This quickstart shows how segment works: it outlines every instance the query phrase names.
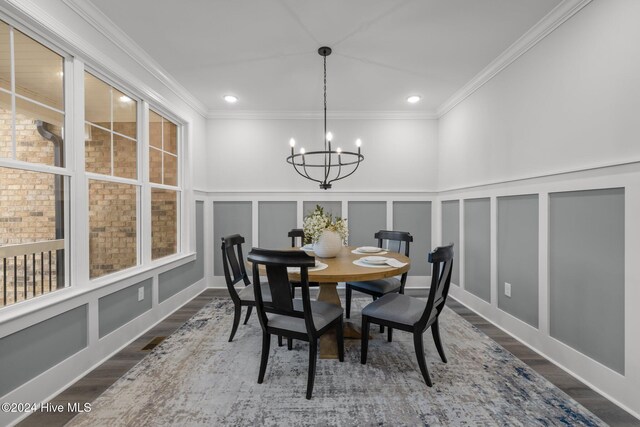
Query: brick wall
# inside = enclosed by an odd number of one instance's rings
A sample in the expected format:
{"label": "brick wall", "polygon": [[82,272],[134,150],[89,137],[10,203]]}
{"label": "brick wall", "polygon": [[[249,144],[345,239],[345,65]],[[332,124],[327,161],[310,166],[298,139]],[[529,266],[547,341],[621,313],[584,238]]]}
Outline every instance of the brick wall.
{"label": "brick wall", "polygon": [[173,254],[177,252],[177,192],[169,190],[157,189],[151,189],[152,207],[152,240],[153,244],[152,251],[152,260]]}
{"label": "brick wall", "polygon": [[90,234],[89,238],[90,262],[90,277],[97,277],[134,266],[137,262],[137,237],[136,216],[137,186],[103,181],[89,180],[89,220]]}

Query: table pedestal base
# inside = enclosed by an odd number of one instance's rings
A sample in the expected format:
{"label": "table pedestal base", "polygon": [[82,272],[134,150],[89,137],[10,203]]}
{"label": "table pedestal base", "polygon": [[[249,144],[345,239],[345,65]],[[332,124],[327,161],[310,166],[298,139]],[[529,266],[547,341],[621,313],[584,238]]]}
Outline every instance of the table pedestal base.
{"label": "table pedestal base", "polygon": [[[326,333],[320,337],[320,359],[338,359],[338,354],[336,336],[334,331]],[[342,307],[340,299],[337,290],[337,283],[321,283],[317,300],[333,304]],[[349,321],[345,321],[343,331],[345,339],[361,339],[361,328],[357,325]]]}

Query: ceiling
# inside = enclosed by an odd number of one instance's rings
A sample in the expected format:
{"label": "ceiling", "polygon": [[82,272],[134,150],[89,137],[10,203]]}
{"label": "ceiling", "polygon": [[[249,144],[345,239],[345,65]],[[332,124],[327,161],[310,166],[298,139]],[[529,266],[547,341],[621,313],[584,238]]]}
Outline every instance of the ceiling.
{"label": "ceiling", "polygon": [[[402,111],[433,112],[557,5],[561,0],[218,0],[91,0],[96,7],[133,40],[184,87],[211,110],[292,111],[317,111],[322,109],[322,59],[316,50],[326,44],[334,50],[328,58],[328,107],[330,111]],[[221,98],[226,94],[236,95],[240,101],[230,106]],[[416,93],[423,98],[418,104],[407,104],[406,97]]]}

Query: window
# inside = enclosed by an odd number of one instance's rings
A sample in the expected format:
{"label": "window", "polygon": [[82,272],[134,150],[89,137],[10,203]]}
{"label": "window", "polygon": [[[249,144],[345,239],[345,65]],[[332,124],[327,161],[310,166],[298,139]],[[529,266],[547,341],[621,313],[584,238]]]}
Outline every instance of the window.
{"label": "window", "polygon": [[85,76],[85,169],[89,178],[89,276],[94,278],[138,265],[138,209],[140,197],[140,186],[137,157],[138,149],[137,138],[138,132],[137,115],[138,103],[130,97],[94,76],[86,71]]}
{"label": "window", "polygon": [[[65,64],[80,61],[50,48],[0,19],[0,207],[0,308],[69,286],[69,239],[71,190],[84,187],[72,184],[77,169],[81,179],[75,184],[87,183],[86,193],[79,198],[77,215],[84,215],[84,209],[88,207],[88,231],[78,227],[76,239],[88,239],[89,252],[72,258],[83,266],[88,257],[88,277],[93,279],[136,266],[150,255],[153,261],[180,252],[180,205],[182,198],[180,174],[180,126],[164,115],[148,109],[149,120],[141,124],[140,117],[146,117],[147,104],[99,76],[98,72],[87,71],[79,75],[65,72]],[[72,120],[67,111],[81,111],[84,107],[84,135],[70,134],[65,140],[65,128]],[[74,81],[84,79],[84,101],[72,106]],[[84,151],[84,165],[73,164],[70,147]],[[140,219],[151,217],[150,227],[141,227]],[[142,141],[142,126],[148,126],[149,138]],[[140,230],[146,231],[144,240]]]}
{"label": "window", "polygon": [[178,209],[181,191],[178,184],[178,125],[150,109],[149,114],[149,180],[151,184],[152,250],[152,259],[156,259],[177,253],[178,249]]}
{"label": "window", "polygon": [[64,57],[0,20],[0,205],[0,306],[9,305],[66,287],[65,264],[65,215],[67,211],[68,173],[65,167],[64,123],[65,119],[64,80]]}

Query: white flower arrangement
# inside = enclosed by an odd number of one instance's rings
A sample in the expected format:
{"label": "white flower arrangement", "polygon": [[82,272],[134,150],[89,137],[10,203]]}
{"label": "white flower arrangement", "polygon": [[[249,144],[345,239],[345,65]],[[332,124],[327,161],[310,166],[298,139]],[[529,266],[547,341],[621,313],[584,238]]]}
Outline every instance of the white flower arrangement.
{"label": "white flower arrangement", "polygon": [[325,213],[323,208],[317,204],[315,210],[304,218],[303,226],[305,237],[305,244],[313,243],[317,243],[323,231],[328,230],[336,232],[341,238],[344,245],[346,245],[348,236],[347,220],[338,217],[334,220],[331,214]]}

